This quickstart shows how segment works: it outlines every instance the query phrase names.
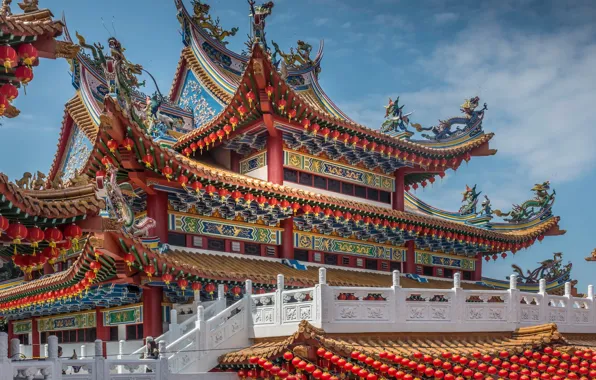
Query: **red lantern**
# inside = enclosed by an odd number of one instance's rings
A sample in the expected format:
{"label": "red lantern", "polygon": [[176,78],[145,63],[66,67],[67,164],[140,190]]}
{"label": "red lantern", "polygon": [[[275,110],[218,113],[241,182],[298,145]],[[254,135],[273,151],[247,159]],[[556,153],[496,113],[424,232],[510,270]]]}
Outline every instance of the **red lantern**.
{"label": "red lantern", "polygon": [[73,223],[65,228],[64,231],[64,239],[72,241],[75,250],[79,250],[78,243],[82,236],[82,229],[77,225]]}
{"label": "red lantern", "polygon": [[55,248],[57,243],[63,239],[63,235],[61,231],[55,227],[50,227],[45,230],[44,235],[45,240],[49,243],[49,246]]}
{"label": "red lantern", "polygon": [[205,287],[205,291],[210,295],[212,296],[214,293],[216,288],[214,284],[212,283],[208,283]]}
{"label": "red lantern", "polygon": [[151,278],[153,274],[154,274],[156,270],[154,266],[152,265],[145,265],[143,268],[144,271],[149,278]]}
{"label": "red lantern", "polygon": [[128,253],[124,255],[124,260],[127,265],[128,265],[129,269],[130,269],[132,265],[135,261],[135,258],[133,254],[129,253]]}
{"label": "red lantern", "polygon": [[38,248],[40,242],[44,240],[44,232],[39,228],[35,226],[28,229],[27,235],[33,249],[33,256],[35,256],[36,252],[36,248]]}
{"label": "red lantern", "polygon": [[192,153],[193,152],[191,148],[190,147],[186,147],[183,149],[183,153],[188,159]]}
{"label": "red lantern", "polygon": [[288,351],[284,353],[283,356],[286,361],[288,361],[292,360],[294,356],[293,356],[292,352]]}
{"label": "red lantern", "polygon": [[152,165],[154,161],[154,157],[153,156],[149,154],[145,154],[142,160],[144,164],[145,164],[147,168],[152,168]]}
{"label": "red lantern", "polygon": [[297,112],[296,109],[290,109],[288,112],[288,120],[290,123],[292,119],[296,117]]}
{"label": "red lantern", "polygon": [[13,224],[10,224],[6,232],[8,237],[12,239],[13,244],[15,244],[14,252],[16,255],[16,245],[21,244],[22,240],[26,239],[28,234],[27,228],[19,222]]}
{"label": "red lantern", "polygon": [[256,97],[253,91],[251,89],[246,95],[246,97],[249,102],[249,106],[252,106],[252,102],[256,99]]}
{"label": "red lantern", "polygon": [[235,116],[232,116],[229,120],[229,122],[232,126],[233,130],[235,130],[235,128],[238,124],[239,123],[239,119]]}
{"label": "red lantern", "polygon": [[127,137],[123,140],[122,145],[127,151],[131,151],[134,144],[133,140],[128,137]]}
{"label": "red lantern", "polygon": [[166,178],[169,182],[172,177],[173,171],[173,169],[168,165],[166,165],[166,166],[162,168],[162,173]]}
{"label": "red lantern", "polygon": [[186,189],[187,185],[189,181],[188,177],[183,174],[180,174],[178,177],[178,181],[183,188]]}
{"label": "red lantern", "polygon": [[113,165],[113,163],[112,159],[108,156],[104,156],[103,158],[102,156],[101,163],[107,168],[108,168]]}
{"label": "red lantern", "polygon": [[272,94],[273,94],[274,90],[273,86],[269,84],[265,89],[267,94],[268,98],[271,98]]}
{"label": "red lantern", "polygon": [[197,193],[199,193],[199,192],[203,187],[202,183],[198,182],[199,181],[194,181],[191,185],[192,189]]}
{"label": "red lantern", "polygon": [[5,68],[5,72],[8,72],[8,68],[9,70],[17,60],[17,54],[16,52],[11,46],[7,45],[4,45],[0,46],[0,60]]}
{"label": "red lantern", "polygon": [[18,66],[15,70],[14,74],[18,81],[25,85],[29,83],[33,78],[33,73],[32,69],[26,66]]}
{"label": "red lantern", "polygon": [[279,100],[278,105],[279,110],[282,111],[284,110],[287,104],[287,101],[283,98]]}
{"label": "red lantern", "polygon": [[18,97],[18,90],[15,86],[10,83],[7,83],[0,87],[0,95],[3,95],[10,102],[11,102]]}
{"label": "red lantern", "polygon": [[201,290],[202,288],[202,284],[198,282],[193,282],[191,286],[193,291],[197,292]]}
{"label": "red lantern", "polygon": [[244,116],[248,111],[244,105],[240,105],[237,109],[237,110],[241,117],[245,117]]}
{"label": "red lantern", "polygon": [[188,285],[188,280],[182,278],[177,281],[178,286],[184,291],[184,289],[185,291]]}
{"label": "red lantern", "polygon": [[223,131],[225,132],[226,136],[230,136],[229,135],[232,130],[232,127],[230,125],[226,124],[225,126],[224,124]]}
{"label": "red lantern", "polygon": [[24,43],[19,46],[17,51],[18,55],[23,61],[23,62],[26,66],[31,67],[36,59],[38,58],[38,52],[37,50],[32,44],[28,43]]}
{"label": "red lantern", "polygon": [[102,266],[101,265],[98,261],[92,261],[90,264],[90,268],[92,269],[94,273],[98,273]]}
{"label": "red lantern", "polygon": [[109,141],[108,139],[107,145],[108,149],[113,153],[118,149],[118,144],[115,140],[111,139]]}
{"label": "red lantern", "polygon": [[190,144],[190,148],[192,151],[194,153],[198,147],[197,143],[193,142]]}
{"label": "red lantern", "polygon": [[169,285],[173,279],[173,277],[170,273],[166,273],[162,275],[162,280],[168,287]]}

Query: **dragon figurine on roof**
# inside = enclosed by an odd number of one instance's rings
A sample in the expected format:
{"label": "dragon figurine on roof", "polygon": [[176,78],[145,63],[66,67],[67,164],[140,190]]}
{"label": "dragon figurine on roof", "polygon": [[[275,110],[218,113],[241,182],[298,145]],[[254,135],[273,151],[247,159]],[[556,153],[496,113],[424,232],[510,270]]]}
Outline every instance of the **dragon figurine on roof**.
{"label": "dragon figurine on roof", "polygon": [[230,30],[224,30],[220,25],[220,20],[218,16],[214,21],[209,13],[210,9],[210,5],[204,3],[199,0],[193,0],[192,2],[194,13],[192,17],[195,24],[206,31],[213,38],[222,44],[227,46],[228,42],[224,39],[229,36],[235,36],[239,29],[240,28],[235,27]]}
{"label": "dragon figurine on roof", "polygon": [[567,280],[571,271],[572,265],[571,261],[567,265],[562,265],[562,253],[558,252],[553,254],[553,259],[548,259],[538,263],[540,266],[532,271],[528,270],[526,275],[524,275],[523,270],[518,266],[514,264],[512,265],[513,271],[518,277],[519,283],[532,284],[538,283],[540,279],[544,279],[548,282],[559,279],[563,280]]}
{"label": "dragon figurine on roof", "polygon": [[253,18],[252,27],[252,40],[261,43],[267,52],[269,50],[267,46],[265,35],[265,21],[268,16],[271,15],[274,4],[272,0],[261,5],[255,6],[256,0],[247,0],[251,10],[251,15],[249,15]]}
{"label": "dragon figurine on roof", "polygon": [[[399,95],[394,102],[390,97],[389,100],[389,104],[384,108],[386,109],[385,118],[386,119],[383,123],[380,131],[383,133],[397,132],[401,131],[404,132],[408,132],[407,126],[408,126],[410,122],[409,117],[413,112],[408,113],[404,114],[403,109],[406,105],[399,105]],[[416,128],[420,128],[420,124],[412,124],[412,126]]]}
{"label": "dragon figurine on roof", "polygon": [[462,203],[465,203],[460,207],[459,214],[464,215],[477,214],[477,210],[478,198],[481,193],[476,191],[476,184],[471,188],[466,184],[466,190],[462,194],[463,196]]}
{"label": "dragon figurine on roof", "polygon": [[544,216],[550,215],[550,211],[555,200],[556,191],[553,189],[552,193],[549,193],[550,187],[550,182],[546,181],[541,184],[537,184],[531,189],[535,194],[534,198],[526,201],[520,205],[514,205],[511,211],[505,213],[500,210],[495,210],[494,213],[500,217],[509,217],[504,219],[505,221],[517,223],[527,221],[532,218],[542,214],[546,214]]}
{"label": "dragon figurine on roof", "polygon": [[313,61],[310,57],[310,54],[312,50],[312,45],[298,39],[296,51],[292,46],[290,49],[290,53],[285,53],[281,51],[277,43],[273,41],[272,42],[274,49],[274,53],[272,59],[273,62],[276,66],[279,61],[277,58],[278,54],[281,58],[289,68],[299,68],[307,66],[312,65]]}
{"label": "dragon figurine on roof", "polygon": [[[465,115],[450,118],[445,120],[439,120],[439,125],[428,127],[414,126],[418,132],[428,131],[432,132],[432,135],[426,134],[422,134],[422,136],[428,139],[438,141],[453,137],[461,136],[481,126],[485,110],[488,110],[486,102],[482,109],[478,111],[475,109],[479,106],[480,98],[477,96],[465,100],[464,104],[462,104],[460,110]],[[465,127],[452,130],[453,125],[462,125]]]}

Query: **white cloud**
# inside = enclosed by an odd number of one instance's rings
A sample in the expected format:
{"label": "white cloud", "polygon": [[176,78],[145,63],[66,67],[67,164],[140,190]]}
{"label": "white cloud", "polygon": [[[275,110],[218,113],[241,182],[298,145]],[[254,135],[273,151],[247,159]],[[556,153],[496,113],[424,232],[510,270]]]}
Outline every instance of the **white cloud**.
{"label": "white cloud", "polygon": [[451,12],[442,12],[444,13],[439,13],[434,15],[434,19],[437,24],[445,24],[453,22],[458,20],[459,19],[459,15],[455,13]]}
{"label": "white cloud", "polygon": [[317,26],[321,26],[326,25],[329,21],[329,19],[327,18],[317,18],[314,20],[314,24]]}
{"label": "white cloud", "polygon": [[352,23],[350,22],[345,22],[341,27],[346,29],[351,27],[352,25]]}

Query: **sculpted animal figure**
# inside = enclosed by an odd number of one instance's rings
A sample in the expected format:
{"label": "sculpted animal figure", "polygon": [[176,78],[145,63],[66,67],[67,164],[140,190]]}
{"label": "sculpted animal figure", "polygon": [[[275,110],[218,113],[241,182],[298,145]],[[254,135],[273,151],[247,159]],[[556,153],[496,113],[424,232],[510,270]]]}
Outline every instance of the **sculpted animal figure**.
{"label": "sculpted animal figure", "polygon": [[31,188],[31,184],[32,174],[28,172],[25,172],[22,178],[16,181],[15,182],[15,183],[19,188],[27,190]]}
{"label": "sculpted animal figure", "polygon": [[63,171],[58,171],[54,177],[54,178],[50,183],[50,187],[53,189],[60,189],[64,187],[63,179],[64,173]]}
{"label": "sculpted animal figure", "polygon": [[546,181],[541,184],[537,184],[531,189],[535,194],[534,198],[526,201],[520,205],[514,205],[511,211],[505,213],[500,210],[495,210],[494,213],[500,217],[510,217],[508,218],[504,218],[505,221],[514,222],[519,222],[527,220],[551,208],[555,200],[556,191],[553,189],[552,193],[549,193],[550,187],[550,182]]}
{"label": "sculpted animal figure", "polygon": [[[450,137],[463,131],[469,130],[481,123],[485,110],[487,110],[487,104],[485,103],[483,108],[479,111],[476,111],[480,100],[478,96],[465,100],[464,104],[461,105],[460,110],[465,116],[454,117],[444,120],[439,120],[438,126],[424,127],[417,125],[415,127],[418,132],[429,131],[434,135],[422,134],[422,136],[431,140],[441,140]],[[453,125],[462,125],[465,127],[452,130]]]}
{"label": "sculpted animal figure", "polygon": [[89,184],[90,181],[89,177],[85,174],[81,174],[78,172],[76,172],[73,178],[70,179],[71,184],[74,186],[83,186]]}
{"label": "sculpted animal figure", "polygon": [[32,181],[32,189],[35,190],[40,190],[45,187],[46,181],[46,176],[43,172],[37,171],[36,175],[33,176]]}
{"label": "sculpted animal figure", "polygon": [[476,192],[476,185],[471,188],[466,184],[466,191],[462,192],[463,197],[462,201],[463,205],[461,206],[459,211],[460,215],[476,214],[477,205],[479,196],[482,192]]}

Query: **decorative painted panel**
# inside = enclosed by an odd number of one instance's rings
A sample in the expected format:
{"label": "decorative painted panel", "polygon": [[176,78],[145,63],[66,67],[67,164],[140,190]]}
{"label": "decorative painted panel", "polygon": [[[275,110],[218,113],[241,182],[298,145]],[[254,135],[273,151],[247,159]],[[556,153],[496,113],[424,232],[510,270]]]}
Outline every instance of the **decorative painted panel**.
{"label": "decorative painted panel", "polygon": [[416,264],[426,265],[431,266],[438,266],[461,269],[462,270],[472,271],[475,270],[475,260],[461,257],[457,257],[442,255],[437,254],[433,253],[416,251],[416,258],[415,260]]}
{"label": "decorative painted panel", "polygon": [[267,155],[266,151],[265,151],[258,154],[242,160],[240,162],[240,174],[245,174],[249,172],[260,168],[265,166],[267,162]]}
{"label": "decorative painted panel", "polygon": [[247,223],[237,222],[207,217],[184,214],[169,214],[169,229],[172,231],[204,235],[217,237],[234,239],[274,245],[280,245],[282,229],[278,228],[271,228],[260,225],[255,225]]}
{"label": "decorative painted panel", "polygon": [[129,324],[134,324],[143,323],[143,311],[141,305],[135,305],[133,306],[103,311],[103,320],[104,326],[113,326]]}
{"label": "decorative painted panel", "polygon": [[292,151],[284,150],[284,166],[321,175],[326,177],[337,178],[343,181],[347,181],[368,187],[372,187],[391,192],[395,190],[395,182],[394,178],[376,173],[345,165],[339,164],[335,162],[306,155]]}
{"label": "decorative painted panel", "polygon": [[73,123],[71,135],[67,144],[63,161],[60,170],[64,173],[63,180],[66,181],[74,177],[77,171],[81,169],[86,163],[92,151],[92,144],[83,131],[75,124]]}
{"label": "decorative painted panel", "polygon": [[310,234],[299,232],[294,232],[294,247],[299,249],[316,250],[334,253],[347,254],[388,260],[401,261],[405,261],[405,256],[402,249],[390,246],[372,243],[368,243],[320,235]]}
{"label": "decorative painted panel", "polygon": [[32,332],[32,321],[30,320],[26,320],[22,321],[15,321],[13,324],[13,333],[16,335],[22,334],[26,334]]}
{"label": "decorative painted panel", "polygon": [[41,332],[46,331],[65,330],[89,328],[96,328],[96,319],[95,312],[91,313],[81,313],[73,315],[68,315],[56,317],[43,318],[38,321],[39,325],[37,329]]}
{"label": "decorative painted panel", "polygon": [[178,103],[179,106],[192,112],[194,119],[194,127],[197,128],[205,124],[209,121],[222,110],[222,105],[210,93],[207,89],[205,89],[197,79],[192,71],[188,70]]}

